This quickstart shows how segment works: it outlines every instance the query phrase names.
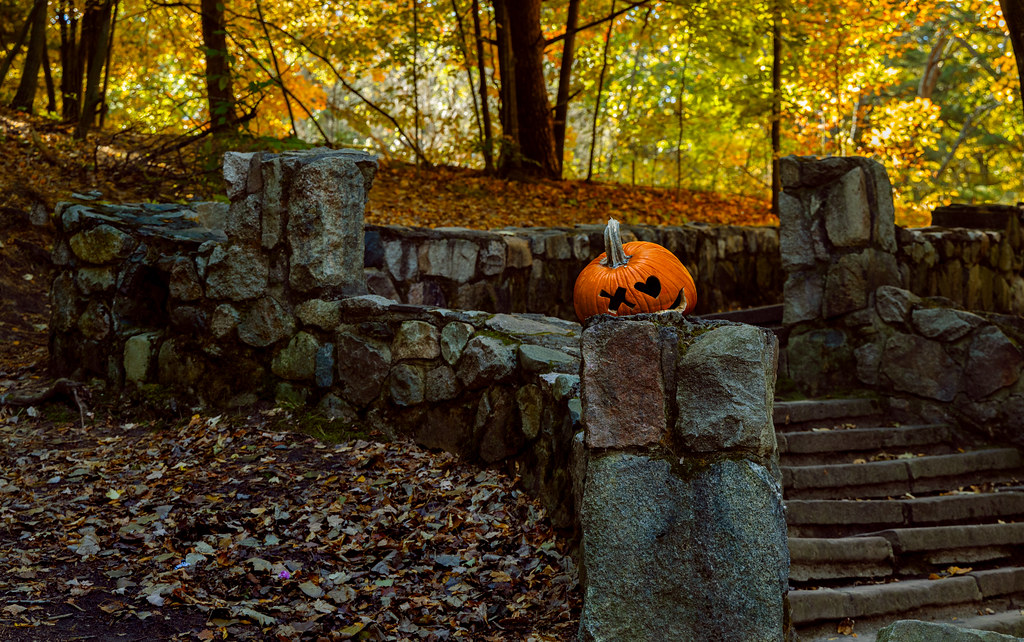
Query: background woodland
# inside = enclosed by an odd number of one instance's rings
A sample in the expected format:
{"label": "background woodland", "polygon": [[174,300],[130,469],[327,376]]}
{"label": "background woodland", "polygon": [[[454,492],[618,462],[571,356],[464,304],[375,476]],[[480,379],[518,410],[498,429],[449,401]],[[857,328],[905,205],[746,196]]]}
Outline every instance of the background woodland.
{"label": "background woodland", "polygon": [[951,202],[1014,202],[1024,199],[1024,112],[1010,34],[1020,38],[1020,0],[866,0],[629,2],[622,0],[419,0],[319,3],[297,0],[270,3],[259,0],[0,0],[0,102],[65,123],[81,139],[96,131],[114,132],[95,145],[92,162],[139,162],[118,145],[117,137],[151,136],[147,162],[189,146],[207,152],[207,164],[216,165],[215,145],[241,147],[237,137],[257,138],[260,148],[320,144],[365,148],[393,161],[484,169],[505,177],[588,179],[676,190],[719,192],[768,199],[772,192],[774,154],[866,155],[883,161],[893,180],[900,224],[926,224],[932,207]]}

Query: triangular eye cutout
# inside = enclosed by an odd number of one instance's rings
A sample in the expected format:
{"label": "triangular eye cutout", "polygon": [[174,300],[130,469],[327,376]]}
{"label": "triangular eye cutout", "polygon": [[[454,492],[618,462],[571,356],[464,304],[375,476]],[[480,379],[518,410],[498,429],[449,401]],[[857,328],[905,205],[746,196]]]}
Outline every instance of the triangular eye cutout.
{"label": "triangular eye cutout", "polygon": [[654,299],[657,299],[661,292],[661,283],[657,276],[653,275],[647,278],[646,282],[639,282],[635,283],[634,288],[638,291],[647,295]]}

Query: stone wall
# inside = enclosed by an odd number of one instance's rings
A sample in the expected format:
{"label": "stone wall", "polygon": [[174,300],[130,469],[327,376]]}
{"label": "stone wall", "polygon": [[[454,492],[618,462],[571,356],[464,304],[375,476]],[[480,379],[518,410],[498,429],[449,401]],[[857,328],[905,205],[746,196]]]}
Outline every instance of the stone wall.
{"label": "stone wall", "polygon": [[576,486],[581,497],[583,607],[579,638],[585,641],[654,640],[783,640],[789,557],[772,412],[777,354],[776,336],[762,328],[720,321],[691,322],[675,312],[624,318],[599,316],[583,330],[581,382],[585,436],[578,469],[585,470],[585,482]]}
{"label": "stone wall", "polygon": [[[1011,292],[1019,286],[1006,282],[997,289],[984,287],[984,282],[1002,282],[996,270],[1015,273],[1021,268],[1015,249],[1022,242],[1016,218],[1003,233],[965,231],[900,231],[903,243],[897,245],[889,183],[881,164],[863,158],[790,158],[783,159],[780,240],[787,277],[784,296],[784,316],[788,327],[782,372],[809,394],[867,386],[896,399],[895,404],[916,414],[951,415],[989,435],[1020,442],[1016,421],[1024,407],[1024,385],[1020,377],[1024,362],[1020,347],[1024,338],[1019,317],[978,311],[965,312],[959,302],[1014,306],[1020,303]],[[925,291],[960,283],[966,277],[968,288],[951,291],[959,300],[939,296],[922,298],[904,287],[909,280]]]}
{"label": "stone wall", "polygon": [[[366,280],[370,292],[405,303],[500,312],[529,312],[575,320],[572,297],[576,276],[592,260],[604,251],[603,225],[580,225],[570,228],[508,228],[488,232],[454,228],[429,229],[371,225],[366,227]],[[698,293],[697,314],[780,303],[782,275],[779,259],[778,230],[771,227],[716,226],[689,224],[680,226],[622,226],[623,242],[640,240],[658,243],[675,253],[694,276]]]}
{"label": "stone wall", "polygon": [[[244,407],[262,398],[313,405],[357,424],[461,454],[469,460],[520,467],[524,485],[540,497],[557,525],[571,525],[573,512],[568,465],[573,426],[578,419],[579,325],[536,315],[508,315],[404,305],[364,292],[362,215],[376,163],[363,154],[320,152],[278,155],[228,154],[225,168],[231,200],[229,210],[200,213],[173,206],[61,206],[56,215],[58,231],[53,256],[59,271],[52,286],[51,363],[58,376],[99,377],[119,387],[158,384],[200,403]],[[227,234],[200,226],[195,220],[220,215]]]}

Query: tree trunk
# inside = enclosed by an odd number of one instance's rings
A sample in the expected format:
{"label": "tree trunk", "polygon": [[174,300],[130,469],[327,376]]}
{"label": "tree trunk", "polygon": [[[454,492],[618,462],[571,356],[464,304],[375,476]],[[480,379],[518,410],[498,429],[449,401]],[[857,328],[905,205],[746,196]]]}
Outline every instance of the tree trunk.
{"label": "tree trunk", "polygon": [[82,107],[75,134],[79,138],[83,138],[89,129],[94,125],[101,102],[101,84],[103,68],[107,57],[113,4],[111,0],[88,0],[83,14],[79,47],[80,55],[84,59],[86,71],[85,78],[85,89],[82,102]]}
{"label": "tree trunk", "polygon": [[9,71],[11,65],[24,43],[28,35],[35,18],[36,12],[40,10],[45,11],[46,5],[45,1],[41,0],[34,4],[16,37],[13,46],[0,67],[0,86],[2,86]]}
{"label": "tree trunk", "polygon": [[510,21],[507,0],[494,0],[496,35],[498,54],[498,66],[500,81],[500,120],[504,139],[500,151],[499,164],[503,172],[516,171],[521,165],[519,135],[515,64],[515,54],[512,46]]}
{"label": "tree trunk", "polygon": [[226,26],[223,0],[201,0],[200,6],[201,14],[201,25],[206,61],[206,83],[211,129],[217,131],[233,128],[236,121],[235,99],[232,90],[232,79],[226,39]]}
{"label": "tree trunk", "polygon": [[47,111],[53,113],[57,111],[56,90],[51,71],[51,66],[48,54],[48,47],[44,47],[42,51],[42,60],[41,62],[43,70],[47,97]]}
{"label": "tree trunk", "polygon": [[[614,24],[614,20],[610,20],[608,26],[603,51],[602,65],[600,70],[597,88],[597,93],[592,124],[590,152],[588,162],[588,166],[586,180],[588,182],[592,181],[593,165],[597,136],[597,124],[601,105],[601,101],[603,90],[603,84],[608,62],[607,58],[611,36],[612,28]],[[615,4],[615,0],[612,0],[611,9],[610,13],[614,14]]]}
{"label": "tree trunk", "polygon": [[78,10],[75,6],[73,0],[62,0],[59,5],[58,16],[61,40],[60,50],[61,74],[61,109],[62,117],[65,122],[77,122],[80,114],[83,68],[83,59],[80,55],[78,39]]}
{"label": "tree trunk", "polygon": [[559,80],[554,111],[553,133],[555,141],[555,151],[559,164],[560,175],[564,174],[564,144],[567,120],[567,113],[570,94],[570,90],[576,31],[578,23],[579,0],[569,0],[566,24],[566,29],[560,66]]}
{"label": "tree trunk", "polygon": [[1024,105],[1024,0],[1000,0],[1000,4],[1015,55],[1019,78],[1021,82],[1020,86],[1022,105]]}
{"label": "tree trunk", "polygon": [[924,98],[931,99],[936,87],[948,46],[951,40],[950,35],[945,28],[940,28],[934,38],[934,43],[927,59],[918,88],[918,96]]}
{"label": "tree trunk", "polygon": [[503,4],[507,12],[509,33],[514,60],[515,92],[515,105],[518,116],[518,130],[520,154],[523,160],[522,170],[528,174],[541,177],[558,179],[561,166],[555,152],[552,112],[549,105],[543,65],[543,52],[545,44],[540,23],[541,0],[519,0],[512,2],[505,0]]}
{"label": "tree trunk", "polygon": [[781,190],[780,158],[781,150],[781,135],[780,131],[781,111],[781,70],[782,42],[781,27],[782,23],[781,0],[776,0],[773,4],[772,33],[773,39],[772,84],[771,122],[771,154],[772,212],[775,216],[779,216],[779,201]]}
{"label": "tree trunk", "polygon": [[46,4],[42,1],[42,8],[38,7],[33,10],[31,31],[22,74],[16,94],[11,103],[12,108],[32,113],[38,82],[38,76],[46,45],[46,33],[47,19]]}
{"label": "tree trunk", "polygon": [[493,151],[493,143],[491,121],[489,108],[484,56],[484,42],[481,27],[479,12],[479,0],[473,0],[472,7],[476,42],[479,82],[479,93],[481,105],[481,112],[483,123],[483,152],[485,163],[485,169],[489,174],[494,172]]}

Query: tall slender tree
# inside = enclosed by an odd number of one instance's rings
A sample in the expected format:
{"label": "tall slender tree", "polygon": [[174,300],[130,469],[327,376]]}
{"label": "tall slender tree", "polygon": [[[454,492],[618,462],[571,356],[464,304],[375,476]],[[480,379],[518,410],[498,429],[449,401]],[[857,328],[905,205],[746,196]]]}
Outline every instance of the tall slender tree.
{"label": "tall slender tree", "polygon": [[38,84],[38,75],[43,59],[47,42],[46,33],[47,21],[46,4],[45,0],[40,0],[37,5],[41,2],[42,6],[36,6],[31,13],[32,18],[30,35],[22,74],[17,91],[11,103],[12,108],[32,113]]}
{"label": "tall slender tree", "polygon": [[200,0],[200,15],[206,65],[205,77],[211,128],[215,133],[234,128],[237,121],[236,112],[236,102],[232,87],[232,76],[226,34],[225,6],[223,0]]}

